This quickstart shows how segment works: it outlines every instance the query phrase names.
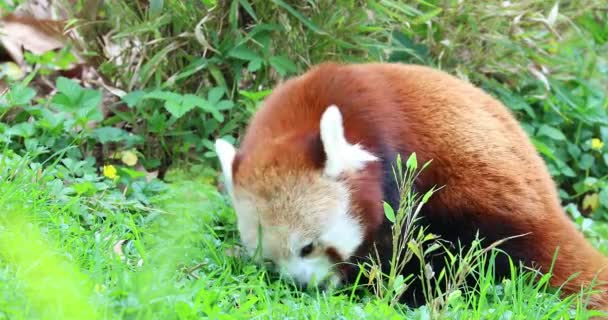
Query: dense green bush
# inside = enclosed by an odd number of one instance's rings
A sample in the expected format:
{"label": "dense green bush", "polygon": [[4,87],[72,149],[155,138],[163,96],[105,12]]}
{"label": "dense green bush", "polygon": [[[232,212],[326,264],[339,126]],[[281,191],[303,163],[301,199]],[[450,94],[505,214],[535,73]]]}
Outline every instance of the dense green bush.
{"label": "dense green bush", "polygon": [[[574,217],[579,219],[592,212],[596,218],[608,217],[608,191],[607,185],[608,156],[604,143],[608,137],[607,92],[608,82],[607,48],[608,18],[601,1],[587,0],[576,4],[535,1],[477,3],[434,1],[407,4],[397,1],[341,1],[339,7],[327,1],[301,3],[282,1],[152,1],[149,7],[140,3],[115,0],[98,3],[96,12],[82,4],[74,7],[76,17],[96,17],[97,23],[75,23],[86,39],[103,39],[78,44],[91,54],[90,59],[108,82],[124,91],[119,100],[102,102],[109,113],[104,119],[98,109],[102,96],[96,89],[84,89],[68,79],[56,79],[57,95],[47,101],[35,99],[36,93],[24,83],[15,83],[3,103],[3,137],[13,136],[14,148],[31,150],[43,146],[53,152],[70,144],[79,146],[69,151],[73,156],[95,156],[98,165],[121,156],[121,151],[137,152],[141,164],[149,171],[160,169],[161,178],[168,164],[179,159],[197,162],[215,158],[212,141],[217,137],[237,138],[259,103],[279,80],[296,74],[321,61],[395,61],[433,65],[469,79],[504,101],[517,115],[546,161],[559,186],[561,195]],[[30,57],[28,61],[39,66],[70,62],[69,56]],[[90,131],[85,124],[92,120],[101,123]]]}

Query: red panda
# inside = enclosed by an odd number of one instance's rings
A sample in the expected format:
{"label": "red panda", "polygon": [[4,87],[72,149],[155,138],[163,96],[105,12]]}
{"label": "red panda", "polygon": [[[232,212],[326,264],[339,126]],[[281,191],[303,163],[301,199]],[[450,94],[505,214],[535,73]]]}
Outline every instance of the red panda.
{"label": "red panda", "polygon": [[[608,259],[590,245],[563,211],[552,179],[542,159],[515,118],[503,104],[477,87],[439,70],[423,66],[385,63],[347,64],[328,62],[313,67],[303,75],[289,79],[276,87],[250,121],[238,150],[226,141],[218,138],[215,145],[226,185],[236,212],[239,234],[244,246],[251,255],[261,245],[263,257],[274,262],[281,272],[303,285],[321,284],[320,279],[327,279],[336,285],[352,281],[353,268],[344,267],[345,263],[370,254],[371,245],[386,243],[391,236],[383,209],[383,200],[396,207],[399,200],[390,170],[397,154],[405,159],[415,151],[420,162],[432,161],[415,182],[416,191],[424,192],[435,186],[443,186],[423,207],[421,214],[430,231],[447,241],[466,243],[472,241],[476,233],[489,243],[517,235],[500,246],[513,260],[549,273],[557,249],[551,285],[562,286],[566,294],[575,293],[598,277],[595,288],[606,289]],[[608,294],[601,291],[590,299],[593,308],[608,309]],[[497,259],[495,268],[497,275],[506,275],[509,261]]]}

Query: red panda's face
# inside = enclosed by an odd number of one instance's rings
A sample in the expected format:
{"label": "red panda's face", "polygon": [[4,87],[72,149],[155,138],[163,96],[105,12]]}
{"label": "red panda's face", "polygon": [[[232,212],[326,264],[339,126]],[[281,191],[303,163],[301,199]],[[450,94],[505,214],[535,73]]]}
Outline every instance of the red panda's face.
{"label": "red panda's face", "polygon": [[[362,226],[350,213],[349,191],[343,183],[321,176],[308,176],[285,176],[280,185],[272,186],[263,191],[252,190],[246,186],[235,186],[233,202],[238,218],[238,228],[242,242],[250,255],[254,255],[257,249],[262,258],[272,261],[279,270],[302,284],[313,284],[328,280],[333,281],[338,280],[332,277],[333,265],[352,255],[362,241]],[[272,192],[268,193],[269,188]]]}
{"label": "red panda's face", "polygon": [[239,176],[238,183],[233,183],[232,167],[236,149],[223,140],[217,140],[216,149],[221,162],[225,180],[237,215],[238,227],[241,240],[250,255],[260,254],[263,258],[272,261],[280,272],[292,278],[302,285],[312,285],[329,282],[335,285],[339,283],[340,278],[336,272],[336,264],[348,260],[362,243],[364,227],[352,212],[351,193],[347,184],[343,178],[344,174],[361,169],[366,162],[377,160],[374,156],[357,145],[349,144],[344,137],[341,115],[336,107],[330,107],[322,116],[320,124],[320,134],[326,158],[324,170],[291,170],[287,172],[260,164],[260,168],[267,168],[254,179],[245,179]]}

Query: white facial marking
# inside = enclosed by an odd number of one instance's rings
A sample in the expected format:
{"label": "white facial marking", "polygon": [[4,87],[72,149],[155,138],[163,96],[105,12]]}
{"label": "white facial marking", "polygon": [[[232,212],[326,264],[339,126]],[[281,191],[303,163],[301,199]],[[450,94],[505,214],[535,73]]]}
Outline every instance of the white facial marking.
{"label": "white facial marking", "polygon": [[344,134],[344,130],[342,120],[342,116],[337,106],[331,105],[323,114],[320,121],[320,133],[324,148],[327,155],[327,160],[325,170],[325,174],[331,177],[336,177],[346,171],[356,171],[362,168],[366,162],[379,160],[374,155],[364,149],[358,144],[351,144],[346,141]]}
{"label": "white facial marking", "polygon": [[[243,244],[252,255],[258,246],[258,237],[261,236],[262,252],[265,258],[272,260],[283,274],[302,284],[316,285],[321,282],[333,286],[339,285],[340,277],[335,273],[334,262],[327,254],[327,249],[332,248],[344,259],[350,258],[363,240],[363,227],[350,211],[350,198],[348,188],[345,182],[320,176],[318,181],[296,188],[295,193],[290,195],[278,193],[272,200],[256,198],[247,191],[240,189],[236,192],[235,208],[238,216],[238,226]],[[302,257],[302,248],[313,243],[313,251]],[[279,211],[268,209],[274,207],[272,201],[284,204]],[[262,227],[261,234],[258,234],[258,222]],[[293,201],[294,197],[299,197],[298,201]]]}
{"label": "white facial marking", "polygon": [[350,257],[361,244],[363,241],[363,230],[359,222],[345,211],[343,211],[332,215],[330,220],[321,236],[320,240],[328,246],[332,247],[343,257]]}
{"label": "white facial marking", "polygon": [[217,139],[215,143],[215,150],[220,162],[226,186],[229,192],[232,196],[232,188],[233,190],[232,181],[232,166],[236,153],[236,149],[231,144],[226,141],[222,139]]}
{"label": "white facial marking", "polygon": [[303,258],[298,256],[294,256],[287,260],[279,264],[281,272],[291,277],[298,282],[302,284],[317,285],[323,281],[329,276],[331,275],[331,263],[327,257],[325,255],[309,258]]}

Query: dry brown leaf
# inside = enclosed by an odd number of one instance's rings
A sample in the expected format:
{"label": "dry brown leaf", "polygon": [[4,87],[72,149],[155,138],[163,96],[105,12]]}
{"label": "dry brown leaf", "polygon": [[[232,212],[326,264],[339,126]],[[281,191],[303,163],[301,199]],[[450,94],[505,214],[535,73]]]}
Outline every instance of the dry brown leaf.
{"label": "dry brown leaf", "polygon": [[13,60],[22,66],[24,62],[24,54],[23,50],[29,51],[37,55],[50,51],[59,49],[63,47],[66,38],[62,33],[63,23],[59,21],[43,20],[37,20],[31,17],[20,17],[10,14],[0,20],[0,42]]}

